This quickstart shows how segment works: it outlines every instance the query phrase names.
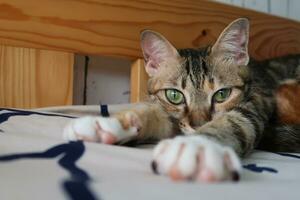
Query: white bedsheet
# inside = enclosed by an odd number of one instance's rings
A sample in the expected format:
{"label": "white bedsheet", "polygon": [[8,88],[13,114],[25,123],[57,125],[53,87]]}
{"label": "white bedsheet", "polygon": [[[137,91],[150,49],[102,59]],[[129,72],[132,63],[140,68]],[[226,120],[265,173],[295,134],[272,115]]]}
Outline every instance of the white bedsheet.
{"label": "white bedsheet", "polygon": [[[238,199],[248,200],[265,199],[300,199],[300,154],[278,154],[259,151],[255,151],[251,156],[243,161],[245,167],[240,181],[236,183],[229,182],[213,184],[173,182],[166,177],[154,175],[150,169],[151,149],[147,148],[133,148],[90,143],[68,143],[62,139],[62,129],[71,118],[56,115],[27,111],[0,109],[0,200],[33,199],[101,199],[105,200],[128,199],[143,199],[147,200],[160,199],[170,199],[174,200],[189,199],[200,199],[204,200],[225,199],[231,200]],[[114,112],[125,106],[108,106],[109,112]],[[46,111],[62,111],[66,112],[66,108],[51,108]],[[90,107],[96,114],[99,107]],[[85,108],[76,106],[76,110]]]}

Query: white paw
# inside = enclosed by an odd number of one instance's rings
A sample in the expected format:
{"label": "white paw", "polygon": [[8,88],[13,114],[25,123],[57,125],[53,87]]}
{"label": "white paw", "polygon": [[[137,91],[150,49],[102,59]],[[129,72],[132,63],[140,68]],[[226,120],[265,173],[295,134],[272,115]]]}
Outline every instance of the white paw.
{"label": "white paw", "polygon": [[155,148],[154,150],[152,166],[153,171],[159,174],[167,175],[176,180],[190,180],[206,182],[215,182],[227,180],[238,180],[242,167],[239,159],[235,152],[229,147],[223,146],[203,136],[178,136],[178,137],[161,141]]}
{"label": "white paw", "polygon": [[[103,117],[84,117],[76,119],[72,120],[65,128],[63,133],[64,139],[72,141],[80,140],[92,142],[99,142],[107,144],[113,144],[117,142],[122,141],[137,135],[140,128],[134,124],[131,124],[124,129],[120,121],[116,118],[111,117],[107,118]],[[131,115],[130,114],[129,118],[130,120]]]}

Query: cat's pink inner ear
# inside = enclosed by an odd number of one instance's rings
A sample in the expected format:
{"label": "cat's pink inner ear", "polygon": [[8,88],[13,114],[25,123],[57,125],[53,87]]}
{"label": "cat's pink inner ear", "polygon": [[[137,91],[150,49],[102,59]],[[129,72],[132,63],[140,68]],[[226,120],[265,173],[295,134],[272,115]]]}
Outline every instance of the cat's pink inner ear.
{"label": "cat's pink inner ear", "polygon": [[217,41],[213,47],[212,51],[219,52],[220,55],[225,57],[223,58],[225,59],[229,59],[233,60],[236,64],[241,65],[247,65],[249,60],[248,49],[249,23],[247,19],[242,18],[234,21],[222,32]]}
{"label": "cat's pink inner ear", "polygon": [[[240,28],[237,32],[235,36],[237,40],[232,43],[236,42],[237,48],[233,53],[234,53],[234,58],[237,63],[237,64],[242,65],[247,65],[249,60],[248,51],[248,32],[247,28],[243,27],[240,27]],[[235,39],[234,37],[233,40]]]}
{"label": "cat's pink inner ear", "polygon": [[146,71],[150,77],[153,76],[159,72],[162,63],[167,60],[175,57],[177,52],[175,48],[161,35],[155,32],[147,30],[148,31],[143,31],[141,34],[141,45],[143,53],[144,58],[146,63],[145,67]]}
{"label": "cat's pink inner ear", "polygon": [[152,32],[148,33],[144,33],[142,37],[141,43],[144,57],[145,63],[145,69],[149,76],[153,76],[154,75],[158,72],[159,64],[162,60],[163,54],[162,50],[163,48],[161,43],[162,43],[159,38],[155,36]]}
{"label": "cat's pink inner ear", "polygon": [[151,77],[158,73],[159,64],[155,63],[154,61],[150,59],[151,60],[148,60],[145,64],[145,69],[149,76]]}

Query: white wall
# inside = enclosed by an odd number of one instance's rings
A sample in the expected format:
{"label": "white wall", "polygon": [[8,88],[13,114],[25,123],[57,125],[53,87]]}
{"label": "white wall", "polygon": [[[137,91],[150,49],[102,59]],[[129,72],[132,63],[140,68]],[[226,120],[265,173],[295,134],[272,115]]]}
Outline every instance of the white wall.
{"label": "white wall", "polygon": [[130,95],[129,93],[130,77],[130,61],[122,59],[111,59],[106,57],[102,57],[90,56],[87,80],[87,104],[100,104],[98,103],[107,104],[113,104],[128,103]]}
{"label": "white wall", "polygon": [[299,9],[300,11],[300,1],[298,0],[214,0],[216,1],[237,6],[255,10],[279,16],[285,17],[296,20],[300,21],[300,14]]}
{"label": "white wall", "polygon": [[[130,96],[129,90],[130,86],[130,61],[122,59],[112,59],[107,57],[99,56],[89,56],[87,76],[86,93],[86,105],[109,104],[113,104],[128,103]],[[84,74],[86,61],[85,56],[81,55],[76,55],[74,67],[74,88],[73,103],[76,105],[84,104]]]}
{"label": "white wall", "polygon": [[[91,56],[88,69],[87,84],[87,104],[94,104],[105,103],[110,104],[125,103],[129,103],[130,77],[130,62],[122,59],[111,59],[103,57],[99,57]],[[297,20],[300,20],[300,0],[215,0],[217,1],[251,9]],[[74,98],[74,104],[82,104],[83,96],[83,90],[84,56],[77,56],[75,63]]]}

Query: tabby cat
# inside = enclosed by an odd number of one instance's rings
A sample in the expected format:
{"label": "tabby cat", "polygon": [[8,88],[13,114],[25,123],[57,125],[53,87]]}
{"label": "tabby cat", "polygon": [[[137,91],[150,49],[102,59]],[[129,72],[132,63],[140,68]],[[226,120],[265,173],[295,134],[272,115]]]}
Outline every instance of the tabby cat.
{"label": "tabby cat", "polygon": [[139,104],[135,108],[123,111],[109,118],[99,117],[84,117],[73,120],[64,130],[64,136],[69,140],[80,140],[113,144],[135,139],[139,140],[156,139],[161,140],[154,149],[152,168],[158,174],[167,175],[173,179],[212,182],[228,180],[238,180],[242,168],[239,157],[247,156],[254,148],[259,148],[274,151],[287,151],[300,152],[300,111],[296,98],[300,96],[300,57],[294,56],[269,60],[261,62],[249,61],[248,49],[249,21],[243,17],[234,21],[223,31],[214,45],[201,49],[187,49],[177,50],[160,34],[152,31],[146,30],[141,33],[141,45],[145,61],[145,68],[150,77],[148,84],[149,101]]}

